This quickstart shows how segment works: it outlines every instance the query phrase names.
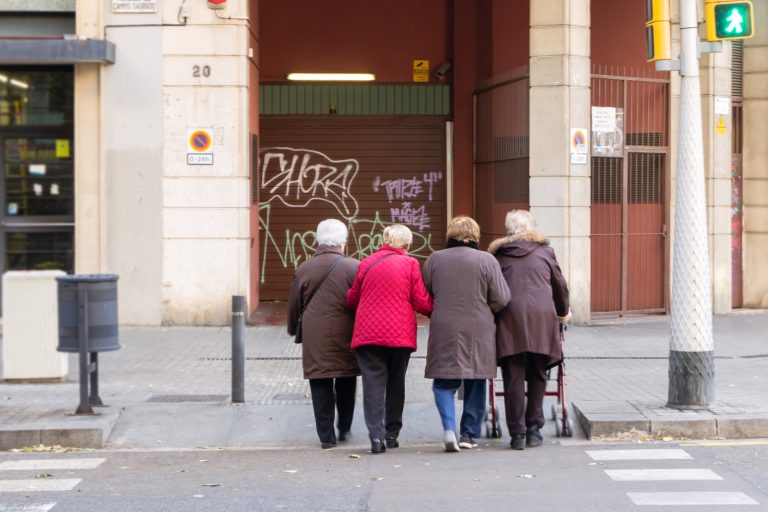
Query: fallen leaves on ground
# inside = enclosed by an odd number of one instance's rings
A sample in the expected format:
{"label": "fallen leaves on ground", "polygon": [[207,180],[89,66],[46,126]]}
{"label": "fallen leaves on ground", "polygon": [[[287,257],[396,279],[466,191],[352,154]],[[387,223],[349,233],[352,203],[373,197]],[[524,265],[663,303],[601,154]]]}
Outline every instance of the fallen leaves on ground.
{"label": "fallen leaves on ground", "polygon": [[81,451],[85,451],[90,449],[77,448],[75,447],[64,447],[60,445],[56,445],[48,446],[41,444],[37,445],[26,446],[18,449],[13,449],[9,451],[19,453],[46,452],[61,453]]}

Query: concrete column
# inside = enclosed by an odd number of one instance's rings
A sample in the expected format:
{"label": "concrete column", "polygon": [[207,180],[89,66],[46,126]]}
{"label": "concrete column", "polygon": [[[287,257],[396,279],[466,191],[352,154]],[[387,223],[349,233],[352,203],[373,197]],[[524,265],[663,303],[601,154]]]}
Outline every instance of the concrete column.
{"label": "concrete column", "polygon": [[[248,173],[249,143],[249,37],[247,0],[230,0],[225,10],[218,12],[208,9],[205,2],[190,2],[190,16],[185,26],[176,25],[178,2],[166,0],[164,4],[162,45],[163,65],[162,85],[163,99],[162,254],[163,324],[206,324],[221,325],[229,322],[231,295],[247,295],[249,280],[250,240],[250,181]],[[213,165],[187,165],[190,129],[209,128],[213,133]]]}
{"label": "concrete column", "polygon": [[[731,215],[732,116],[730,107],[731,87],[731,44],[726,42],[723,53],[703,54],[700,62],[704,156],[704,163],[706,182],[710,266],[712,277],[712,299],[713,313],[722,314],[731,311],[732,296]],[[728,103],[726,114],[715,112],[717,97]]]}
{"label": "concrete column", "polygon": [[[75,273],[98,273],[103,271],[102,238],[102,171],[100,125],[101,119],[101,66],[97,64],[76,64],[74,76],[74,158],[75,170],[74,175],[75,197]],[[79,36],[94,38],[103,38],[102,3],[89,0],[76,0],[76,29]]]}
{"label": "concrete column", "polygon": [[768,144],[766,138],[768,131],[768,2],[753,2],[756,28],[755,37],[744,41],[743,142],[744,180],[743,184],[744,198],[743,224],[744,228],[743,249],[744,295],[744,307],[768,308],[768,274],[765,270],[766,256],[768,252],[768,164]]}
{"label": "concrete column", "polygon": [[531,210],[537,219],[540,231],[549,237],[569,284],[574,322],[587,322],[590,317],[590,173],[589,144],[585,164],[571,164],[571,129],[582,129],[588,134],[590,130],[590,83],[591,79],[590,58],[590,0],[530,0],[530,198]]}

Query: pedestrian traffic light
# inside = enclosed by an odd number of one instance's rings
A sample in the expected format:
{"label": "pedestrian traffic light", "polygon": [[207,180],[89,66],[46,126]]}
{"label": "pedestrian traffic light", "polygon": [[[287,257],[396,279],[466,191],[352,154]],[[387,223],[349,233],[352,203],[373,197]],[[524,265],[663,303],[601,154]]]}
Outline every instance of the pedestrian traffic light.
{"label": "pedestrian traffic light", "polygon": [[671,28],[669,4],[669,0],[646,0],[646,49],[648,62],[671,59]]}
{"label": "pedestrian traffic light", "polygon": [[708,41],[715,41],[751,38],[754,34],[754,28],[753,7],[751,1],[726,1],[706,0],[705,11]]}

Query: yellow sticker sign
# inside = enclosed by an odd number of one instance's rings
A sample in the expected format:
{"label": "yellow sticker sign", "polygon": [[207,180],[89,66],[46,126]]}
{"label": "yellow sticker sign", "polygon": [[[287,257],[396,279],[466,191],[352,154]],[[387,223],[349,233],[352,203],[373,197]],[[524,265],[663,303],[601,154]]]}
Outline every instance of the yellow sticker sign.
{"label": "yellow sticker sign", "polygon": [[716,130],[718,134],[725,134],[727,133],[727,129],[724,117],[722,116],[723,115],[719,116],[718,122],[716,126]]}
{"label": "yellow sticker sign", "polygon": [[413,82],[429,82],[429,77],[430,69],[429,60],[413,60]]}
{"label": "yellow sticker sign", "polygon": [[70,141],[66,139],[57,139],[55,147],[55,154],[57,158],[70,158]]}

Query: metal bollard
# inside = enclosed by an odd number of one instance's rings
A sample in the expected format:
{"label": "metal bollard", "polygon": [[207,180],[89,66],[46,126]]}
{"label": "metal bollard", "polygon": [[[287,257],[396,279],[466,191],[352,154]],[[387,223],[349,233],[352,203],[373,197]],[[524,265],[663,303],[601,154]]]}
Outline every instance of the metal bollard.
{"label": "metal bollard", "polygon": [[245,318],[245,296],[233,295],[232,298],[232,382],[232,403],[244,403],[245,373],[245,359],[244,340]]}

